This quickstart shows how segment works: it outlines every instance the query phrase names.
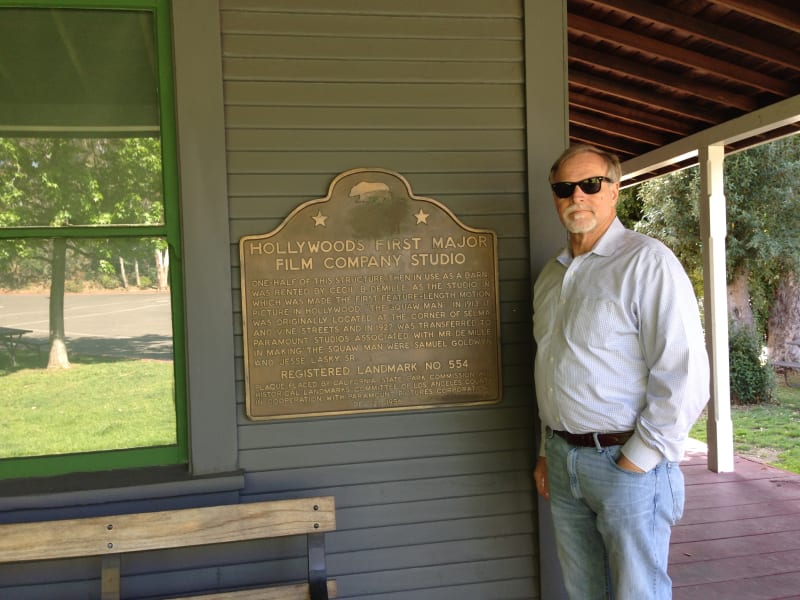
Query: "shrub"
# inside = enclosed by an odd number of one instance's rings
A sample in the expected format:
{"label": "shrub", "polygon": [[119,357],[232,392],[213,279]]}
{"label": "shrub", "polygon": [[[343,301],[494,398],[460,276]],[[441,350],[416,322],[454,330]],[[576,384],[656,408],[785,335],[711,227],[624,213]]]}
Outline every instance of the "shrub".
{"label": "shrub", "polygon": [[120,281],[116,274],[101,273],[98,277],[97,281],[103,289],[116,289],[120,287]]}
{"label": "shrub", "polygon": [[775,396],[776,382],[774,371],[768,363],[762,360],[762,341],[751,329],[741,326],[737,327],[732,325],[730,329],[729,342],[730,385],[732,399],[739,404],[756,404],[773,400]]}
{"label": "shrub", "polygon": [[65,291],[72,293],[79,293],[83,292],[84,288],[84,283],[82,280],[73,279],[65,281]]}

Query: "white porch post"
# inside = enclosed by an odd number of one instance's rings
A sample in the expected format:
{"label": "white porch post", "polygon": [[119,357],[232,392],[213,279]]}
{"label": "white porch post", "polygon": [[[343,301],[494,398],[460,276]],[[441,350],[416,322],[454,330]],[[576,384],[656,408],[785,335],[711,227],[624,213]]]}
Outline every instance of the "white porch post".
{"label": "white porch post", "polygon": [[708,453],[709,469],[715,472],[734,472],[732,423],[730,408],[730,390],[725,242],[726,232],[726,202],[724,194],[723,175],[724,145],[712,145],[699,148],[699,162],[701,178],[700,217],[704,279],[704,303],[705,333],[711,368],[711,395],[708,407]]}

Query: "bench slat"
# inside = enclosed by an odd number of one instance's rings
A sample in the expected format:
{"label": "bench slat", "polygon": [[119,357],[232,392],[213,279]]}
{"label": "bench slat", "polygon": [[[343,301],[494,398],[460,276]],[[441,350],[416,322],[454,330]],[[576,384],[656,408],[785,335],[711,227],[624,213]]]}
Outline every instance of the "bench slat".
{"label": "bench slat", "polygon": [[800,362],[788,361],[780,360],[776,360],[772,362],[773,367],[778,367],[783,369],[783,373],[785,382],[788,387],[799,387],[796,385],[792,385],[789,380],[789,370],[800,370]]}
{"label": "bench slat", "polygon": [[[208,594],[196,596],[183,596],[166,600],[310,600],[310,595],[308,583],[301,583],[286,586],[274,587]],[[335,579],[327,581],[328,598],[337,598],[337,587]]]}
{"label": "bench slat", "polygon": [[800,369],[800,362],[787,361],[781,360],[772,361],[773,366],[783,367],[787,368],[796,369]]}
{"label": "bench slat", "polygon": [[296,535],[336,530],[334,497],[315,497],[304,499],[293,499],[115,516],[5,525],[0,526],[0,562],[10,562],[111,554]]}

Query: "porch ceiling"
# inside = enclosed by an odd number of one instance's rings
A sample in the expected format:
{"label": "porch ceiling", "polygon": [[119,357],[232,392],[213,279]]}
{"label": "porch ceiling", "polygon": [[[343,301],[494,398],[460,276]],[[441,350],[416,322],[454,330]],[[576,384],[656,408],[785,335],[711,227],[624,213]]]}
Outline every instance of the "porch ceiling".
{"label": "porch ceiling", "polygon": [[[800,94],[800,3],[795,0],[591,0],[568,0],[568,61],[570,141],[590,143],[616,153],[624,162],[709,128]],[[725,151],[732,151],[800,131],[800,121],[734,143]],[[691,159],[638,176],[639,181],[697,161]]]}

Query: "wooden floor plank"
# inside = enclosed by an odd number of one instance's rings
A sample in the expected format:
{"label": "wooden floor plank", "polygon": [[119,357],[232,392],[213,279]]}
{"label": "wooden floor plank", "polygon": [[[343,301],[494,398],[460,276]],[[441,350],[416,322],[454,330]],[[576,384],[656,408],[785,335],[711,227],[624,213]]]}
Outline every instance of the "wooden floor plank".
{"label": "wooden floor plank", "polygon": [[[757,499],[752,499],[752,503],[730,506],[714,507],[713,511],[706,508],[686,509],[678,526],[689,526],[694,524],[719,523],[725,523],[747,518],[788,515],[797,515],[800,519],[800,499],[780,501],[761,502]],[[687,490],[687,495],[692,492]]]}
{"label": "wooden floor plank", "polygon": [[681,467],[685,475],[690,479],[692,484],[714,483],[718,483],[722,481],[735,481],[744,479],[748,480],[757,479],[769,479],[774,477],[783,475],[783,472],[760,463],[750,460],[737,458],[734,463],[735,472],[731,473],[716,473],[709,470],[707,464],[703,463],[687,465],[682,463]]}
{"label": "wooden floor plank", "polygon": [[713,583],[717,583],[777,575],[791,574],[800,570],[800,553],[793,550],[786,551],[721,559],[710,561],[691,561],[681,564],[672,565],[671,576],[681,583],[675,587],[685,587]]}
{"label": "wooden floor plank", "polygon": [[695,485],[687,488],[686,507],[694,509],[699,508],[708,508],[765,502],[800,499],[800,477],[798,477],[794,484],[788,478],[780,479],[760,479],[731,482],[724,482]]}
{"label": "wooden floor plank", "polygon": [[672,563],[756,555],[766,553],[792,550],[800,552],[800,537],[796,531],[780,532],[759,535],[752,535],[712,540],[705,540],[694,542],[670,544],[670,559]]}
{"label": "wooden floor plank", "polygon": [[786,515],[752,517],[751,516],[722,523],[717,522],[709,523],[697,523],[677,526],[673,528],[672,539],[673,544],[716,539],[725,539],[784,532],[795,532],[800,538],[800,514],[785,514]]}
{"label": "wooden floor plank", "polygon": [[740,579],[719,583],[673,588],[673,600],[797,600],[800,596],[798,585],[800,581],[797,573],[785,573],[787,574],[773,575],[749,579]]}
{"label": "wooden floor plank", "polygon": [[674,527],[670,549],[670,574],[673,580],[673,600],[800,600],[800,475],[779,470],[750,459],[735,457],[733,473],[712,473],[707,466],[707,453],[703,445],[693,444],[681,465],[686,481],[686,510],[679,524]]}

